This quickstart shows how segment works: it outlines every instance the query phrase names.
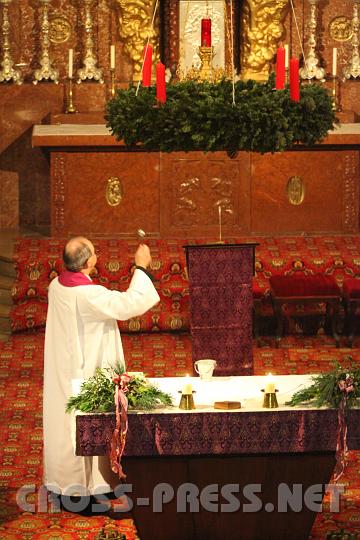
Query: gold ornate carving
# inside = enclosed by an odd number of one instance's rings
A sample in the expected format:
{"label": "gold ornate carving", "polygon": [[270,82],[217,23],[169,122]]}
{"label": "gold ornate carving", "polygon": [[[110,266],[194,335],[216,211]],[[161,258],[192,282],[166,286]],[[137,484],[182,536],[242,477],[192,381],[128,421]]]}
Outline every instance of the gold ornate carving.
{"label": "gold ornate carving", "polygon": [[299,205],[303,203],[305,195],[305,187],[302,178],[298,176],[290,177],[287,183],[286,190],[289,202],[293,205]]}
{"label": "gold ornate carving", "polygon": [[107,181],[105,192],[105,197],[108,205],[113,206],[117,206],[121,202],[123,195],[123,190],[120,178],[114,177],[110,177]]}
{"label": "gold ornate carving", "polygon": [[120,268],[120,264],[119,261],[115,260],[112,260],[108,262],[106,266],[107,266],[107,269],[111,272],[118,272]]}
{"label": "gold ornate carving", "polygon": [[140,318],[138,317],[133,317],[135,318],[130,319],[129,324],[128,326],[130,331],[135,332],[139,331],[141,329],[141,325]]}
{"label": "gold ornate carving", "polygon": [[351,40],[353,33],[352,23],[350,19],[344,16],[338,16],[330,21],[329,26],[329,33],[332,39],[336,41],[343,42]]}
{"label": "gold ornate carving", "polygon": [[161,267],[161,261],[156,259],[152,259],[151,263],[150,264],[150,269],[154,271],[158,271]]}
{"label": "gold ornate carving", "polygon": [[154,29],[151,28],[151,23],[156,0],[116,0],[120,10],[119,23],[119,34],[124,43],[124,51],[129,56],[133,63],[133,80],[138,81],[141,77],[141,70],[143,58],[143,51],[149,37],[150,37],[150,44],[153,48],[153,62],[156,63],[160,60],[159,51],[159,41],[160,25],[159,10],[158,8],[154,23]]}
{"label": "gold ornate carving", "polygon": [[66,179],[65,166],[65,154],[60,153],[56,154],[54,166],[54,174],[52,194],[52,206],[53,208],[52,213],[53,229],[52,234],[56,235],[63,233],[65,226],[65,183]]}
{"label": "gold ornate carving", "polygon": [[344,232],[355,232],[357,229],[359,210],[358,197],[359,199],[359,188],[357,180],[359,175],[358,166],[358,159],[355,152],[350,152],[345,155],[344,161],[345,161],[343,168],[343,177],[344,185],[343,189],[344,199]]}
{"label": "gold ornate carving", "polygon": [[172,330],[178,330],[182,328],[183,326],[183,322],[181,317],[177,316],[172,316],[174,317],[171,317],[170,325]]}
{"label": "gold ornate carving", "polygon": [[65,17],[61,16],[55,16],[50,19],[49,24],[49,40],[53,43],[58,44],[66,42],[70,38],[71,32],[71,25],[69,21]]}
{"label": "gold ornate carving", "polygon": [[290,3],[286,0],[245,0],[243,5],[242,14],[242,36],[241,75],[242,79],[267,80],[270,68],[270,63],[274,56],[278,43],[284,32],[284,20],[288,12]]}

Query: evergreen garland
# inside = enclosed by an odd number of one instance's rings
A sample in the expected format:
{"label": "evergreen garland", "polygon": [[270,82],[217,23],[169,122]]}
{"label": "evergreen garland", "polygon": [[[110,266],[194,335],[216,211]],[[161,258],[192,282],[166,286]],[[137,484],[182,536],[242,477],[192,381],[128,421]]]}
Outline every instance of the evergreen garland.
{"label": "evergreen garland", "polygon": [[[66,412],[77,410],[88,413],[95,413],[115,412],[115,407],[114,400],[115,384],[113,381],[113,376],[120,375],[125,371],[117,365],[114,370],[108,369],[97,369],[94,376],[86,380],[82,385],[78,395],[69,398],[66,408]],[[137,374],[131,377],[126,394],[128,401],[129,408],[136,409],[152,409],[159,405],[168,406],[172,405],[172,399],[170,395],[163,392],[154,385],[149,382],[143,375]]]}
{"label": "evergreen garland", "polygon": [[353,389],[347,394],[346,407],[356,407],[360,406],[360,367],[354,366],[351,357],[349,357],[347,366],[342,366],[338,363],[335,364],[334,370],[312,377],[313,384],[306,388],[300,390],[293,395],[291,399],[286,405],[295,406],[304,404],[315,407],[321,407],[325,406],[333,408],[338,408],[344,394],[339,387],[339,383],[342,381],[352,380],[352,385]]}
{"label": "evergreen garland", "polygon": [[301,86],[301,102],[290,101],[289,88],[282,90],[274,90],[274,73],[266,83],[260,83],[253,80],[239,81],[235,84],[236,105],[232,101],[232,82],[225,79],[217,83],[190,81],[178,82],[167,86],[167,102],[163,105],[157,106],[155,87],[145,88],[141,87],[137,96],[135,87],[131,87],[127,90],[119,89],[114,98],[107,103],[105,119],[109,128],[117,140],[123,140],[126,146],[131,149],[139,145],[146,150],[167,152],[200,150],[206,152],[210,151],[225,150],[231,155],[240,150],[264,153],[283,151],[291,148],[296,144],[312,145],[322,140],[333,127],[336,120],[331,97],[325,87],[315,84]]}

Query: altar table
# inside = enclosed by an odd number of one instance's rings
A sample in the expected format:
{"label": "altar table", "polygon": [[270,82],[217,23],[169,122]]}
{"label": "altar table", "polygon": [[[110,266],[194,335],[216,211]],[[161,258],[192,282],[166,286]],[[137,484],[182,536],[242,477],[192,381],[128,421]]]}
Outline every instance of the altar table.
{"label": "altar table", "polygon": [[[223,377],[207,382],[192,378],[195,400],[198,408],[193,411],[184,411],[174,408],[145,412],[131,412],[125,454],[122,463],[132,490],[130,497],[134,505],[132,511],[141,540],[206,540],[289,540],[289,530],[292,540],[307,540],[317,512],[304,503],[306,491],[319,484],[316,489],[322,493],[330,480],[334,466],[338,422],[336,409],[287,408],[284,404],[301,385],[309,383],[309,376],[277,376],[276,380],[279,402],[279,409],[263,409],[261,389],[265,383],[265,377]],[[79,414],[77,418],[77,455],[106,455],[115,423],[113,414]],[[348,443],[350,449],[360,449],[360,410],[347,411]],[[163,389],[167,389],[178,401],[182,378],[152,379]],[[210,400],[241,400],[244,408],[232,411],[215,411]],[[173,491],[174,496],[157,511],[159,483]],[[226,511],[227,498],[224,494],[228,488],[235,490],[234,496],[239,504],[235,511]],[[290,505],[284,509],[284,496],[294,490],[295,484],[304,498],[295,497],[295,508]],[[217,510],[209,510],[205,500],[208,490],[216,492],[213,501]],[[184,484],[188,484],[193,497],[184,498]],[[258,504],[256,511],[247,510],[246,503]],[[256,495],[248,493],[257,489]]]}

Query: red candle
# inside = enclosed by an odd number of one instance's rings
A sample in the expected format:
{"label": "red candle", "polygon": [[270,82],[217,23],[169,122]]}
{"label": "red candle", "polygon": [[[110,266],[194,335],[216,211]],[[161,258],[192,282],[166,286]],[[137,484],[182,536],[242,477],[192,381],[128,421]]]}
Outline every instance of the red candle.
{"label": "red candle", "polygon": [[285,85],[285,48],[281,47],[280,46],[277,50],[276,59],[276,89],[279,90],[283,90]]}
{"label": "red candle", "polygon": [[202,19],[201,22],[201,46],[207,47],[211,47],[211,19]]}
{"label": "red candle", "polygon": [[299,101],[300,99],[300,93],[299,70],[299,60],[296,58],[292,58],[290,61],[290,96],[291,100],[295,101]]}
{"label": "red candle", "polygon": [[145,87],[149,87],[151,83],[152,61],[152,47],[148,44],[144,49],[144,60],[142,76],[142,85]]}
{"label": "red candle", "polygon": [[166,91],[165,70],[165,65],[160,62],[156,65],[156,96],[159,103],[166,103]]}

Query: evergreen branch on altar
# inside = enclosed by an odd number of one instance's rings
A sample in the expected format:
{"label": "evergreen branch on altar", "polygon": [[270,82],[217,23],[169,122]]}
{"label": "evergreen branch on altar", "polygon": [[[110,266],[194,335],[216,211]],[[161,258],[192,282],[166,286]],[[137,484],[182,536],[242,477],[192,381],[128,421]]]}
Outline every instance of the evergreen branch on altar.
{"label": "evergreen branch on altar", "polygon": [[232,99],[232,82],[225,79],[217,83],[190,81],[179,82],[167,86],[167,100],[165,104],[157,105],[155,87],[142,88],[136,97],[136,88],[132,87],[126,90],[118,89],[114,98],[107,103],[105,118],[107,125],[117,140],[123,140],[127,147],[134,148],[137,144],[147,150],[168,152],[175,151],[226,151],[231,155],[240,150],[264,153],[288,150],[298,143],[308,146],[322,141],[336,121],[332,100],[326,88],[317,84],[305,85],[301,86],[301,98],[299,102],[291,101],[288,87],[284,90],[274,90],[274,78],[273,73],[267,82],[260,83],[253,80],[239,81],[235,84],[235,105]]}
{"label": "evergreen branch on altar", "polygon": [[[95,375],[86,380],[82,385],[78,395],[70,397],[66,406],[66,412],[77,410],[88,413],[93,412],[102,413],[115,411],[114,395],[115,389],[115,384],[112,376],[124,374],[124,370],[117,365],[113,370],[104,368],[96,370]],[[129,408],[142,410],[155,408],[160,405],[167,406],[172,405],[172,399],[170,395],[162,391],[140,374],[136,374],[131,376],[126,394],[128,401]]]}
{"label": "evergreen branch on altar", "polygon": [[360,407],[360,368],[354,365],[350,356],[345,367],[336,362],[334,370],[312,377],[313,384],[306,388],[300,390],[293,395],[290,401],[284,404],[291,406],[306,405],[317,407],[325,407],[338,408],[346,391],[346,407]]}

